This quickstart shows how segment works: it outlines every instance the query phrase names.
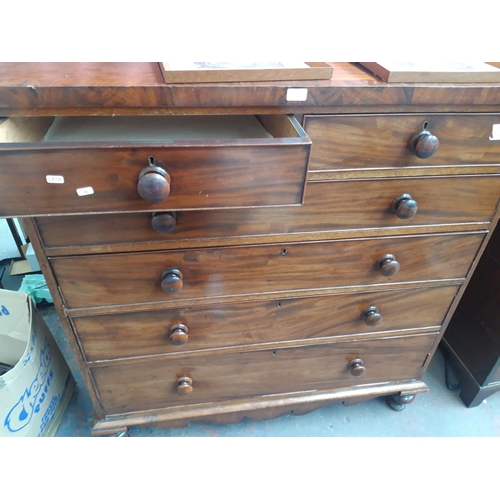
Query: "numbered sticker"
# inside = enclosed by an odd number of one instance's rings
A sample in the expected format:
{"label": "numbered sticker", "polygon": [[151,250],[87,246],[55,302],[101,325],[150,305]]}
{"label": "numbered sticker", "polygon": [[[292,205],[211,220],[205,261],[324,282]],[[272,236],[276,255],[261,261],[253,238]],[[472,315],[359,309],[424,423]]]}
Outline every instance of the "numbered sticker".
{"label": "numbered sticker", "polygon": [[64,177],[59,175],[47,175],[46,178],[47,183],[56,184],[63,184],[64,182]]}
{"label": "numbered sticker", "polygon": [[82,188],[78,188],[76,191],[79,197],[80,196],[86,196],[94,194],[94,191],[92,187],[84,187]]}
{"label": "numbered sticker", "polygon": [[0,316],[4,315],[6,316],[10,315],[10,313],[4,304],[0,308]]}

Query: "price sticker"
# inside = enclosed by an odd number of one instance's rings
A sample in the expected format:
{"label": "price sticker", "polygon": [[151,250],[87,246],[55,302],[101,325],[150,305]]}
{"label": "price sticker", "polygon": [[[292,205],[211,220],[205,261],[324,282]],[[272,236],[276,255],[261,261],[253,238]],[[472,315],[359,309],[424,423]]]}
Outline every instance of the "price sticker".
{"label": "price sticker", "polygon": [[64,182],[64,177],[59,175],[47,175],[46,178],[47,183],[56,184],[63,184]]}
{"label": "price sticker", "polygon": [[500,140],[500,124],[493,124],[492,129],[492,134],[490,138],[488,139],[493,140]]}
{"label": "price sticker", "polygon": [[307,88],[289,88],[291,89],[287,89],[286,100],[289,101],[305,101],[307,100],[308,90]]}
{"label": "price sticker", "polygon": [[94,191],[92,187],[81,187],[83,188],[78,188],[76,191],[79,197],[80,196],[86,196],[94,194]]}

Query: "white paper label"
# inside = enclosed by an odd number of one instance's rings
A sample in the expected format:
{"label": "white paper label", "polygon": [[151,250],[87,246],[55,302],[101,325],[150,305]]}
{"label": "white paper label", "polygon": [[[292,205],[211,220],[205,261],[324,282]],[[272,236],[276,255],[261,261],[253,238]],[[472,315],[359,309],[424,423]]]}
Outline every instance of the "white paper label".
{"label": "white paper label", "polygon": [[46,178],[47,183],[62,184],[64,183],[64,177],[59,175],[47,175]]}
{"label": "white paper label", "polygon": [[492,136],[488,139],[493,140],[500,140],[500,124],[493,124],[492,129]]}
{"label": "white paper label", "polygon": [[81,188],[78,188],[76,191],[79,196],[85,196],[94,194],[94,191],[92,187],[85,187]]}
{"label": "white paper label", "polygon": [[308,90],[307,88],[290,88],[292,89],[287,89],[286,100],[289,101],[305,101],[307,100],[307,96]]}

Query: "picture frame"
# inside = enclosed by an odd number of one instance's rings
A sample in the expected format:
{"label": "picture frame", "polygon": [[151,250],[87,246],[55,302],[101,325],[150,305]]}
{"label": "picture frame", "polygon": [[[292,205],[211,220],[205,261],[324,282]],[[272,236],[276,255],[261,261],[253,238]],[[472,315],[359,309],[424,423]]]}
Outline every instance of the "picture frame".
{"label": "picture frame", "polygon": [[476,63],[467,63],[463,62],[451,63],[442,62],[438,63],[404,62],[360,62],[361,65],[386,82],[391,83],[500,83],[500,69],[489,63],[482,62]]}
{"label": "picture frame", "polygon": [[330,80],[333,73],[333,67],[325,62],[252,62],[245,63],[230,62],[160,62],[159,65],[166,83],[219,83],[242,82],[282,81],[305,80]]}

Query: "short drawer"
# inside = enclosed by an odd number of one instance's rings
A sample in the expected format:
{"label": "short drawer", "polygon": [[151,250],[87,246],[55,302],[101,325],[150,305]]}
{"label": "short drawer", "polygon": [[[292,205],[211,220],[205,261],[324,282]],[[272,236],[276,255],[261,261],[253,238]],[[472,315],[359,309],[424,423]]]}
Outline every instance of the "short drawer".
{"label": "short drawer", "polygon": [[[8,119],[0,128],[0,173],[0,216],[13,216],[118,212],[296,205],[302,204],[310,147],[310,141],[293,116],[274,116],[138,117],[66,117],[59,127],[62,135],[48,133],[56,142],[24,142],[43,139],[48,123],[43,126],[34,118],[21,119],[22,128],[16,119]],[[131,136],[120,132],[123,127],[129,135],[130,119],[136,133]],[[100,125],[103,119],[110,121],[109,134]],[[65,129],[75,133],[64,136]],[[249,119],[251,130],[247,131]]]}
{"label": "short drawer", "polygon": [[261,302],[218,305],[207,307],[171,309],[166,310],[76,318],[72,319],[81,345],[87,360],[91,361],[209,349],[286,341],[296,341],[346,335],[427,328],[430,332],[438,330],[459,287],[449,286],[380,292],[364,293],[294,299],[283,299]]}
{"label": "short drawer", "polygon": [[[421,335],[363,341],[270,350],[244,352],[221,355],[190,356],[167,360],[144,360],[91,368],[101,401],[107,414],[113,414],[208,402],[215,402],[293,392],[323,390],[381,382],[413,380],[422,376],[424,364],[436,340],[436,335]],[[354,367],[354,360],[358,360],[358,365]]]}
{"label": "short drawer", "polygon": [[184,246],[200,246],[200,240],[211,238],[235,238],[264,235],[286,235],[313,232],[341,231],[351,229],[407,227],[425,225],[476,223],[490,223],[500,195],[500,175],[425,178],[387,179],[381,180],[334,182],[316,182],[307,184],[304,206],[297,207],[185,212],[152,214],[148,213],[111,215],[88,215],[75,217],[39,218],[37,223],[42,239],[48,249],[55,248],[82,253],[83,248],[93,249],[100,252],[113,250],[113,245],[127,246],[140,243],[185,242]]}
{"label": "short drawer", "polygon": [[[500,164],[500,140],[491,140],[493,125],[500,124],[500,114],[413,114],[411,115],[327,115],[319,116],[309,115],[304,117],[304,127],[313,144],[309,167],[310,171],[360,168],[393,167],[443,165]],[[429,157],[425,158],[418,157],[409,147],[414,136],[421,132],[424,128],[439,141],[437,151]],[[420,142],[419,151],[426,150],[428,155],[436,144]]]}
{"label": "short drawer", "polygon": [[484,237],[484,233],[468,233],[411,237],[381,238],[298,244],[196,249],[191,250],[52,258],[51,263],[66,303],[71,308],[234,296],[335,287],[369,285],[380,285],[392,283],[464,278]]}

